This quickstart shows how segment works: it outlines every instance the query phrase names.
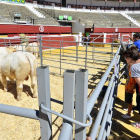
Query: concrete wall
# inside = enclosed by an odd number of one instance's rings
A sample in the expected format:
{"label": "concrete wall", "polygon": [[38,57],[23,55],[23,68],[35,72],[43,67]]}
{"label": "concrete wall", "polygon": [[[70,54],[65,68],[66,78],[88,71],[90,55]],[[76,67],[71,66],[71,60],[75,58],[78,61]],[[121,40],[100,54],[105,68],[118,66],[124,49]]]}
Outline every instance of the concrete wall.
{"label": "concrete wall", "polygon": [[76,34],[75,33],[77,34],[77,33],[81,32],[84,33],[85,31],[85,27],[83,26],[78,22],[73,22],[72,25],[72,33]]}

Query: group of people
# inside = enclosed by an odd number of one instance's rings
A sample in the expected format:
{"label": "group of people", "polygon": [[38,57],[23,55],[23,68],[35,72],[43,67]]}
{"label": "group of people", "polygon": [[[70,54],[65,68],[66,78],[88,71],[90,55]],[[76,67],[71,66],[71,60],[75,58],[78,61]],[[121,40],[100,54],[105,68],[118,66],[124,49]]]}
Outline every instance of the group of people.
{"label": "group of people", "polygon": [[[127,114],[121,116],[126,119],[131,118],[131,111],[136,110],[138,110],[140,116],[140,35],[139,33],[135,33],[133,36],[132,41],[133,39],[133,45],[129,48],[124,51],[123,55],[127,63],[127,68],[129,72],[129,73],[126,80],[125,91],[125,102],[128,103],[128,110]],[[136,100],[137,104],[134,108],[132,104],[133,94],[135,91],[136,88],[136,95],[137,93]],[[133,126],[139,129],[140,129],[140,119],[136,122],[132,123]]]}

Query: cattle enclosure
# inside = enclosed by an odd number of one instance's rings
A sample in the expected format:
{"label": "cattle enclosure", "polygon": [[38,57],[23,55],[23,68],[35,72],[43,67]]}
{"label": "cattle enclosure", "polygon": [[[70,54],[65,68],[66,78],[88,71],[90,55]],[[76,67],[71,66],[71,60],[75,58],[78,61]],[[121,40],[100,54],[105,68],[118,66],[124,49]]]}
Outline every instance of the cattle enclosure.
{"label": "cattle enclosure", "polygon": [[[61,42],[59,40],[60,48],[54,48],[49,46],[45,46],[41,40],[39,40],[41,39],[37,40],[40,44],[40,49],[43,48],[44,50],[40,52],[40,56],[38,59],[38,66],[42,65],[44,67],[49,65],[50,73],[50,84],[51,100],[54,102],[51,102],[51,109],[57,112],[61,113],[63,109],[62,104],[63,101],[64,103],[63,96],[63,83],[63,78],[62,76],[64,72],[70,72],[65,69],[67,69],[71,70],[70,73],[74,73],[73,71],[81,69],[88,69],[88,73],[89,73],[87,82],[88,84],[88,100],[92,95],[92,93],[95,88],[100,81],[100,80],[116,53],[118,48],[114,47],[110,47],[111,46],[109,43],[109,47],[103,47],[97,45],[102,44],[100,43],[95,43],[95,45],[88,45],[88,43],[87,43],[83,46],[78,46],[79,42],[72,42],[70,43],[75,43],[75,46],[72,45],[68,47],[61,47],[61,44],[65,42],[65,41]],[[38,100],[34,99],[30,96],[29,87],[28,88],[29,81],[25,83],[24,88],[23,95],[22,93],[23,99],[23,101],[19,102],[16,101],[14,97],[16,93],[14,89],[16,85],[12,86],[9,80],[10,90],[4,96],[3,94],[1,89],[1,93],[4,98],[1,98],[1,103],[6,104],[18,106],[18,107],[22,107],[39,110]],[[31,140],[33,139],[37,139],[36,140],[40,138],[39,127],[39,122],[33,120],[27,119],[24,120],[24,118],[16,117],[21,119],[13,121],[11,122],[16,122],[10,127],[16,127],[12,129],[14,134],[14,131],[18,129],[16,125],[18,121],[21,126],[21,123],[23,128],[27,126],[21,122],[24,122],[27,120],[30,125],[31,123],[31,128],[27,128],[28,130],[29,134],[26,135],[25,139],[29,137],[30,137]],[[60,131],[62,124],[62,119],[54,115],[52,115],[52,135],[53,139],[58,139]],[[113,61],[110,67],[111,73],[109,72],[106,78],[110,79],[113,72],[112,68],[114,64],[115,60],[114,58]],[[12,119],[10,119],[14,117],[10,115],[1,114],[4,120],[6,118],[6,122]],[[95,119],[97,115],[97,110],[96,112],[92,117]],[[89,135],[89,131],[91,131],[91,127],[87,128],[87,132]],[[9,130],[8,135],[14,138],[14,136],[11,136],[11,132]],[[19,137],[24,134],[18,134],[18,132],[16,132]],[[3,138],[4,140],[4,135],[1,135]],[[34,136],[31,138],[30,134]],[[36,41],[34,38],[32,41]],[[108,85],[108,82],[104,83]],[[6,117],[9,118],[8,120],[7,121]],[[34,130],[30,133],[29,131]],[[25,134],[26,132],[21,131]],[[102,87],[105,84],[103,83]],[[100,90],[102,89],[100,86]],[[7,138],[8,140],[8,136],[6,136]],[[118,58],[117,54],[116,57]],[[12,91],[13,95],[11,93]],[[9,98],[6,97],[9,96]],[[2,90],[2,85],[1,88]]]}

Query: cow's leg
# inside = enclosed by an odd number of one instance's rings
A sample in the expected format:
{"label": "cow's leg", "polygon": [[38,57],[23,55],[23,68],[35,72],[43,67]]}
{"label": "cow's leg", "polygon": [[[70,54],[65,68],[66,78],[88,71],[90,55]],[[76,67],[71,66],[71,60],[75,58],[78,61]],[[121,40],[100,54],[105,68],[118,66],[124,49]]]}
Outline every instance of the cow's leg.
{"label": "cow's leg", "polygon": [[21,100],[21,95],[23,88],[23,81],[16,80],[17,92],[17,99],[18,101]]}
{"label": "cow's leg", "polygon": [[31,76],[30,74],[31,80],[31,86],[33,94],[33,98],[36,98],[37,96],[37,81],[36,76]]}
{"label": "cow's leg", "polygon": [[1,77],[1,80],[2,84],[4,87],[4,92],[7,92],[7,80],[5,75],[1,74],[0,73]]}

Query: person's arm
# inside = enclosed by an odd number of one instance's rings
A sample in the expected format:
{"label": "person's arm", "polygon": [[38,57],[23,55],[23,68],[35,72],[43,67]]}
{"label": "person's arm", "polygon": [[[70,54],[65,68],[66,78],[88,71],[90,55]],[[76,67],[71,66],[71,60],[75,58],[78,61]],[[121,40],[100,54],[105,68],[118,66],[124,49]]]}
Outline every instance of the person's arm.
{"label": "person's arm", "polygon": [[140,85],[140,77],[134,77],[134,78],[138,85]]}
{"label": "person's arm", "polygon": [[133,37],[129,37],[130,40],[133,41]]}

